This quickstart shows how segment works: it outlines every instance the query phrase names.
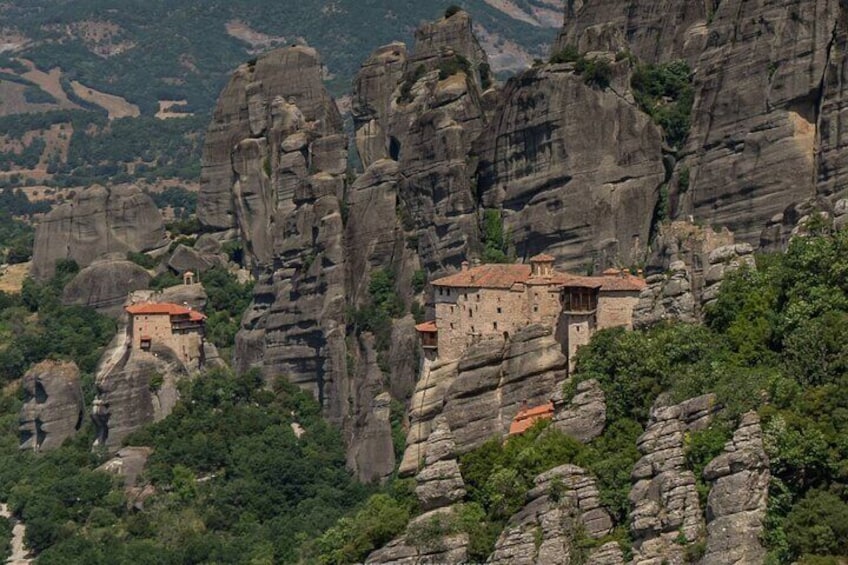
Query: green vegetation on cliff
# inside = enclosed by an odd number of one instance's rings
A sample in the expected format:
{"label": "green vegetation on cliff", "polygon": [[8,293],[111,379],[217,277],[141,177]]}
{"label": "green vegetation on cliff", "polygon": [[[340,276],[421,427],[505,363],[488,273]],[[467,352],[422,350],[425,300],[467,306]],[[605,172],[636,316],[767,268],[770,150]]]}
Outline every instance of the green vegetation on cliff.
{"label": "green vegetation on cliff", "polygon": [[[28,452],[15,454],[17,437],[16,413],[20,400],[5,396],[0,440],[6,455],[0,461],[0,495],[27,524],[27,544],[40,551],[39,563],[126,563],[293,562],[296,546],[331,526],[343,513],[367,497],[368,489],[354,482],[345,467],[344,448],[339,433],[320,417],[320,408],[311,396],[283,380],[266,389],[255,371],[239,377],[225,371],[214,371],[182,388],[183,399],[170,417],[135,434],[128,442],[155,447],[145,474],[157,490],[138,511],[131,506],[117,480],[95,468],[105,460],[105,454],[89,450],[93,436],[88,424],[81,435],[54,452],[38,456]],[[297,423],[304,432],[299,438],[292,424]]]}

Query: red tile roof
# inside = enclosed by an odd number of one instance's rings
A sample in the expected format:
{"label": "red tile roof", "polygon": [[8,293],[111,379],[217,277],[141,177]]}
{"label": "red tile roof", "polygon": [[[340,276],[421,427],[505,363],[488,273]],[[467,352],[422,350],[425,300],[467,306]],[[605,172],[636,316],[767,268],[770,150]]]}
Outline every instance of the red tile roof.
{"label": "red tile roof", "polygon": [[530,264],[484,264],[432,281],[433,286],[450,287],[510,289],[516,282],[530,285],[563,286],[572,287],[597,288],[603,291],[639,291],[646,286],[644,279],[615,270],[615,274],[608,274],[604,276],[583,276],[555,271],[549,276],[532,277]]}
{"label": "red tile roof", "polygon": [[194,321],[204,320],[206,316],[199,312],[186,307],[171,303],[146,303],[142,304],[137,304],[126,307],[126,311],[132,315],[139,315],[143,314],[150,315],[165,315],[176,316],[189,315],[190,319]]}
{"label": "red tile roof", "polygon": [[423,323],[416,325],[415,328],[418,332],[426,332],[424,333],[436,332],[437,330],[436,322],[433,320],[431,321],[427,321]]}
{"label": "red tile roof", "polygon": [[452,287],[495,288],[510,289],[515,283],[527,281],[530,277],[531,271],[530,265],[520,264],[484,264],[432,281],[434,286]]}
{"label": "red tile roof", "polygon": [[539,420],[549,419],[553,418],[554,408],[551,402],[542,405],[524,409],[518,412],[511,423],[509,431],[510,436],[523,433],[535,424]]}

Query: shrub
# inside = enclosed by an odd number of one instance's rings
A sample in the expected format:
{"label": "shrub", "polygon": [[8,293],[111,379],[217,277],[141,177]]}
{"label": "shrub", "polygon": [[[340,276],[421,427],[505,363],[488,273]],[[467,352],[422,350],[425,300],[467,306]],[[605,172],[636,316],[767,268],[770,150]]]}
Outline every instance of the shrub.
{"label": "shrub", "polygon": [[569,44],[550,58],[550,63],[558,64],[556,63],[576,62],[580,57],[580,53],[575,45]]}
{"label": "shrub", "polygon": [[641,65],[637,67],[631,79],[631,87],[638,105],[654,119],[652,120],[663,128],[668,144],[677,148],[681,147],[688,136],[690,125],[690,115],[694,97],[690,69],[685,61],[679,60],[660,65]]}
{"label": "shrub", "polygon": [[159,263],[159,259],[152,257],[148,254],[135,252],[127,252],[126,259],[146,269],[152,269]]}
{"label": "shrub", "polygon": [[589,59],[582,56],[575,64],[575,72],[584,77],[584,82],[588,85],[594,88],[606,89],[610,85],[612,78],[612,68],[610,64],[606,59],[600,58]]}

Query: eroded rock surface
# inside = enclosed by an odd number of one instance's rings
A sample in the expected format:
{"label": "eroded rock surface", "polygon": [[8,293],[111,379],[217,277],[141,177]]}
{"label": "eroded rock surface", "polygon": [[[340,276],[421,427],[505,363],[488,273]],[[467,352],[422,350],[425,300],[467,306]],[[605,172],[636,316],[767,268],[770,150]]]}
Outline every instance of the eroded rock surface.
{"label": "eroded rock surface", "polygon": [[566,378],[567,361],[552,333],[552,329],[533,324],[517,332],[506,342],[499,340],[488,340],[471,347],[458,361],[434,365],[425,371],[411,400],[410,413],[410,431],[400,473],[405,474],[415,473],[420,461],[428,455],[427,439],[432,432],[435,418],[442,413],[453,435],[457,453],[464,453],[495,437],[505,437],[513,418],[525,403],[531,406],[547,403],[560,383]]}
{"label": "eroded rock surface", "polygon": [[479,161],[477,183],[484,207],[503,209],[505,229],[509,232],[518,256],[529,257],[543,251],[556,257],[558,266],[574,270],[593,265],[599,271],[608,266],[627,265],[641,260],[648,241],[652,215],[666,174],[662,163],[661,134],[649,118],[624,97],[629,79],[629,62],[613,63],[615,85],[606,89],[593,88],[580,76],[574,73],[572,64],[546,65],[527,71],[510,81],[505,88],[494,119],[475,145]]}
{"label": "eroded rock surface", "polygon": [[454,519],[454,507],[448,507],[429,511],[413,519],[407,527],[406,533],[392,541],[382,548],[371,553],[364,563],[371,564],[403,564],[407,565],[449,563],[463,563],[467,560],[469,540],[468,535],[464,533],[442,535],[432,539],[421,534],[424,529],[432,529],[437,531]]}
{"label": "eroded rock surface", "polygon": [[722,282],[728,274],[741,268],[754,268],[756,265],[752,246],[745,243],[720,247],[709,254],[709,266],[704,275],[704,282],[705,286],[701,296],[702,307],[707,307],[714,302],[718,295]]}
{"label": "eroded rock surface", "polygon": [[653,63],[666,61],[683,57],[692,59],[699,54],[706,39],[707,3],[697,2],[681,2],[674,0],[637,0],[623,2],[605,1],[566,2],[564,26],[553,48],[553,53],[557,53],[569,45],[577,47],[580,52],[630,50],[642,60]]}
{"label": "eroded rock surface", "polygon": [[708,394],[671,406],[656,405],[652,410],[646,430],[638,440],[637,447],[643,455],[630,474],[633,485],[629,497],[632,506],[630,527],[634,540],[634,565],[648,565],[664,561],[675,564],[684,562],[685,544],[696,541],[704,527],[704,521],[695,484],[695,475],[685,466],[684,441],[685,433],[705,428],[718,408],[714,394]]}
{"label": "eroded rock surface", "polygon": [[93,186],[79,192],[72,200],[53,209],[37,226],[31,275],[38,280],[46,280],[54,274],[56,260],[73,259],[80,267],[86,267],[98,259],[114,253],[123,258],[127,252],[145,252],[166,246],[164,226],[161,214],[150,196],[133,186],[111,187]]}
{"label": "eroded rock surface", "polygon": [[555,411],[553,419],[553,426],[560,431],[583,443],[587,443],[603,433],[606,422],[606,404],[604,392],[595,378],[578,383],[573,397],[567,404],[562,397],[562,387],[558,386],[552,398]]}
{"label": "eroded rock surface", "polygon": [[150,274],[143,268],[132,262],[124,260],[99,260],[80,271],[68,284],[63,291],[62,302],[67,305],[78,305],[92,307],[105,314],[116,318],[123,314],[123,306],[129,294],[134,291],[147,288],[152,278]]}
{"label": "eroded rock surface", "polygon": [[456,448],[452,432],[445,417],[440,415],[434,422],[434,429],[428,438],[426,455],[423,468],[416,476],[417,485],[416,490],[422,509],[427,510],[448,506],[462,500],[466,492],[455,452]]}
{"label": "eroded rock surface", "polygon": [[770,478],[769,461],[763,446],[762,431],[757,413],[752,412],[743,415],[739,426],[732,438],[726,445],[723,453],[711,461],[704,469],[704,478],[712,483],[707,502],[707,533],[706,552],[701,562],[705,564],[728,565],[740,563],[762,563],[767,553],[762,543],[768,496],[768,489]]}
{"label": "eroded rock surface", "polygon": [[82,425],[84,409],[79,370],[74,362],[46,361],[34,365],[23,377],[24,404],[19,415],[20,448],[36,451],[45,451],[60,447],[65,440],[74,436]]}
{"label": "eroded rock surface", "polygon": [[668,273],[657,274],[646,277],[647,286],[641,291],[638,302],[633,310],[633,324],[635,328],[645,328],[664,321],[678,321],[692,323],[699,321],[697,304],[692,291],[691,276],[689,270],[684,262],[679,260],[671,263]]}
{"label": "eroded rock surface", "polygon": [[165,418],[172,410],[178,399],[177,381],[186,376],[185,368],[169,350],[155,349],[150,353],[139,350],[129,350],[117,364],[96,379],[97,394],[90,412],[96,428],[95,444],[112,449],[120,447],[124,438],[145,425]]}
{"label": "eroded rock surface", "polygon": [[599,493],[593,478],[582,468],[572,465],[562,465],[540,475],[534,480],[535,485],[527,495],[527,504],[510,521],[496,543],[495,550],[487,562],[495,564],[537,565],[558,564],[566,565],[571,564],[579,532],[591,539],[598,539],[612,531],[613,523],[608,513],[600,505]]}

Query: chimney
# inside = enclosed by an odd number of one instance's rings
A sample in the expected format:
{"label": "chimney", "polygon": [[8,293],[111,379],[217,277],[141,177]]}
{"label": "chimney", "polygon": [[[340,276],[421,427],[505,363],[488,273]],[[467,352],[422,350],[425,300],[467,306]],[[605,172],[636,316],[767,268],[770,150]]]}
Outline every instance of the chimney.
{"label": "chimney", "polygon": [[626,278],[629,273],[628,269],[626,269],[622,268],[619,275],[621,279],[622,278]]}
{"label": "chimney", "polygon": [[468,271],[469,267],[469,265],[468,261],[463,261],[461,264],[461,270],[464,271]]}
{"label": "chimney", "polygon": [[642,269],[638,269],[637,272],[637,277],[640,278],[644,278],[644,272]]}

